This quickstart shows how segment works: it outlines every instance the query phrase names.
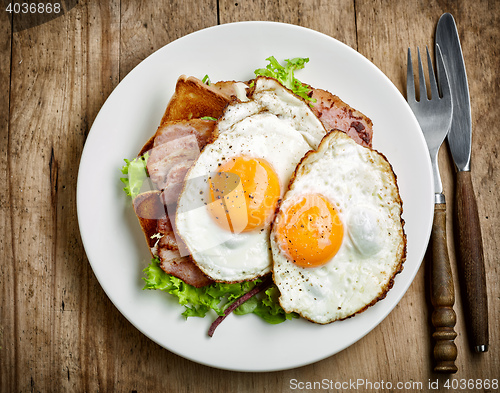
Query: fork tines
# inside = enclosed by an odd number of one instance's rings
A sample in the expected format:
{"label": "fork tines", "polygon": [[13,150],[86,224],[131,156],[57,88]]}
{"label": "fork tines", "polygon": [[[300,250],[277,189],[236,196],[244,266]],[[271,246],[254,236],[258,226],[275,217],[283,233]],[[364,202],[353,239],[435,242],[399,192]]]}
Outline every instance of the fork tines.
{"label": "fork tines", "polygon": [[[446,95],[450,95],[450,90],[447,81],[439,81],[441,96],[438,91],[438,86],[428,48],[426,45],[429,81],[430,81],[431,94],[430,98],[442,98]],[[407,95],[408,101],[411,99],[416,101],[414,76],[413,75],[413,71],[411,49],[408,47],[407,74]],[[419,84],[419,101],[425,99],[429,100],[427,92],[423,67],[419,48],[417,48],[418,58]],[[440,75],[444,75],[444,65],[441,51],[438,44],[436,44],[436,62],[438,79]]]}

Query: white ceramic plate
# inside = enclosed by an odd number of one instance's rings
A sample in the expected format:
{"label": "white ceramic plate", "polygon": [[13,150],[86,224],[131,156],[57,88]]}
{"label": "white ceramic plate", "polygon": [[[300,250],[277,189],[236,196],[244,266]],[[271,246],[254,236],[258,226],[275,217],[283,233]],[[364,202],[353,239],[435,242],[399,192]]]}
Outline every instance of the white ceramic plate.
{"label": "white ceramic plate", "polygon": [[[199,31],[172,42],[148,57],[126,76],[105,102],[91,129],[81,158],[77,192],[78,217],[83,244],[94,272],[104,290],[116,307],[138,329],[161,346],[188,359],[218,368],[242,371],[269,371],[287,369],[309,364],[337,353],[362,338],[383,320],[396,305],[410,285],[422,261],[429,238],[433,211],[433,192],[431,168],[426,145],[417,122],[402,95],[385,75],[368,60],[346,45],[318,32],[292,25],[268,22],[243,22],[218,26]],[[385,155],[391,163],[397,176],[404,209],[405,228],[408,240],[408,253],[403,272],[396,277],[394,286],[385,299],[354,318],[322,326],[298,319],[277,325],[267,324],[254,315],[241,316],[231,315],[220,325],[211,339],[206,335],[213,318],[191,318],[186,321],[180,314],[183,310],[170,295],[157,291],[143,291],[142,270],[151,260],[142,232],[119,180],[124,158],[133,158],[148,138],[154,134],[180,74],[202,77],[207,73],[212,80],[247,80],[253,77],[253,70],[267,65],[266,58],[272,55],[282,62],[286,58],[309,57],[310,61],[296,76],[304,82],[330,91],[372,119],[374,126],[373,146]]]}

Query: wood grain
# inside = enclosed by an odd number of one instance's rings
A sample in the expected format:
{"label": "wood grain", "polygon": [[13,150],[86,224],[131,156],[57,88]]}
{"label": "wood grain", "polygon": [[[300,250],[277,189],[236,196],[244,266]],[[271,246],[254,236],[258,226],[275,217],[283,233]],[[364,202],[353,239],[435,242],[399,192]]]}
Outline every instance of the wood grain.
{"label": "wood grain", "polygon": [[10,89],[11,51],[11,16],[6,13],[0,13],[0,139],[0,261],[4,261],[0,265],[0,386],[14,387],[16,383],[16,375],[12,369],[16,363],[16,352],[15,347],[17,339],[14,306],[16,302],[14,287],[16,279],[15,258],[13,251],[12,212],[10,205],[11,195],[11,175],[9,155],[10,140],[9,135]]}
{"label": "wood grain", "polygon": [[269,1],[241,1],[219,0],[220,14],[220,23],[227,23],[251,20],[263,20],[294,24],[310,28],[329,35],[356,49],[356,24],[354,8],[354,2],[339,0],[330,1],[322,0],[293,0],[281,2]]}
{"label": "wood grain", "polygon": [[[480,355],[469,352],[460,295],[456,297],[458,358],[456,379],[498,378],[500,369],[499,346],[500,285],[498,281],[500,248],[499,143],[495,130],[500,111],[497,103],[500,90],[498,63],[500,52],[500,2],[490,1],[452,1],[290,0],[280,1],[178,0],[153,2],[144,0],[85,0],[61,17],[25,30],[13,31],[4,9],[0,13],[0,253],[3,262],[0,266],[0,392],[134,392],[164,391],[175,392],[237,391],[242,392],[292,391],[290,381],[346,381],[360,379],[367,381],[421,382],[425,392],[429,380],[439,380],[441,393],[446,379],[433,374],[428,274],[424,263],[408,291],[390,315],[367,336],[335,356],[298,369],[271,373],[237,373],[214,369],[191,362],[161,348],[135,329],[109,301],[90,268],[80,239],[76,214],[76,182],[79,160],[89,129],[102,104],[119,82],[144,58],[176,38],[212,25],[247,20],[271,20],[301,25],[323,32],[351,46],[377,65],[405,96],[407,47],[432,46],[436,22],[443,12],[452,12],[457,22],[469,80],[473,128],[472,181],[476,194],[483,239],[490,317],[490,352]],[[440,169],[448,202],[447,233],[453,275],[458,289],[453,224],[455,171],[445,145],[440,153]],[[214,45],[223,58],[231,55]],[[22,22],[17,15],[13,27]]]}
{"label": "wood grain", "polygon": [[218,24],[216,0],[204,1],[189,1],[177,0],[160,2],[153,5],[149,0],[121,0],[121,22],[120,75],[121,79],[142,60],[155,51],[172,41],[195,31]]}

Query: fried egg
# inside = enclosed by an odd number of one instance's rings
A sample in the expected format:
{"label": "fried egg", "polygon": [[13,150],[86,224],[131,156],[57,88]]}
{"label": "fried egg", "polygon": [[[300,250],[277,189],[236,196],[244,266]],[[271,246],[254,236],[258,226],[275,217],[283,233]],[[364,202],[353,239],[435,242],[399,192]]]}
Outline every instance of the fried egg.
{"label": "fried egg", "polygon": [[317,147],[326,131],[307,103],[273,79],[260,77],[256,79],[253,89],[249,94],[249,101],[233,103],[228,106],[216,126],[214,141],[205,147],[187,174],[183,190],[179,196],[175,221],[177,233],[200,269],[213,280],[221,282],[236,282],[248,280],[265,275],[271,271],[272,261],[269,237],[271,224],[279,199],[283,196],[291,176],[302,157],[310,150]]}
{"label": "fried egg", "polygon": [[273,278],[280,292],[279,302],[286,312],[296,312],[308,320],[322,324],[344,319],[362,311],[382,298],[392,286],[394,277],[401,269],[405,258],[406,242],[401,215],[402,205],[395,176],[390,165],[384,156],[376,151],[359,145],[341,131],[332,131],[322,141],[317,151],[308,153],[298,166],[273,223],[271,242],[273,258]]}

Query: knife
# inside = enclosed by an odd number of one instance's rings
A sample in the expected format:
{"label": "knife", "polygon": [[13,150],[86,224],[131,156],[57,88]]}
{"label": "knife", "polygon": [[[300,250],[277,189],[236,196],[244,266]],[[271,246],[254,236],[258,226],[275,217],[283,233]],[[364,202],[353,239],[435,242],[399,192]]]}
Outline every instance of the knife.
{"label": "knife", "polygon": [[436,31],[436,44],[440,47],[448,74],[453,103],[453,118],[447,138],[450,150],[457,169],[456,182],[456,214],[455,219],[458,226],[458,259],[459,275],[464,311],[470,344],[476,352],[487,352],[489,343],[488,330],[488,311],[484,259],[480,224],[476,200],[471,179],[470,165],[472,128],[469,92],[465,66],[458,34],[454,18],[451,14],[445,13],[439,19]]}

